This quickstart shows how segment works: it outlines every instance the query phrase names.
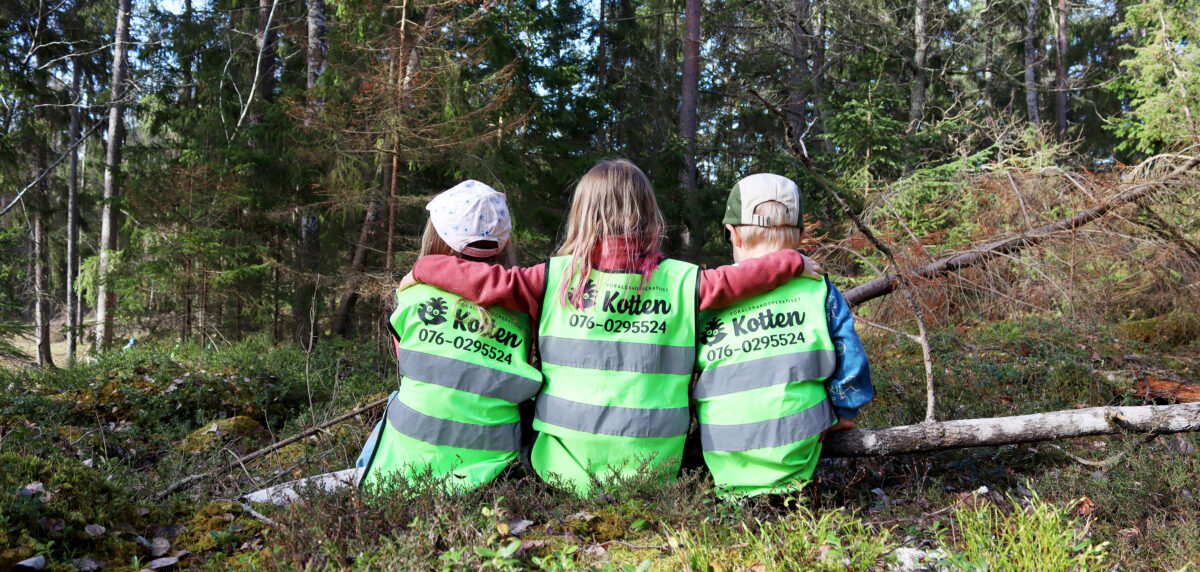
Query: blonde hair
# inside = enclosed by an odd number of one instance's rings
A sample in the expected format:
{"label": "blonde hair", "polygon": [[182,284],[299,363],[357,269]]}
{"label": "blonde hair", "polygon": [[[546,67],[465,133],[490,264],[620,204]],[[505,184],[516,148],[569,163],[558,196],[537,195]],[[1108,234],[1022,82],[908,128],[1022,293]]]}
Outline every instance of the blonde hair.
{"label": "blonde hair", "polygon": [[[433,225],[431,220],[427,220],[420,244],[418,258],[433,255],[447,255],[462,259],[502,265],[506,268],[515,266],[516,262],[515,246],[511,237],[506,245],[496,254],[490,257],[482,258],[472,257],[452,249],[439,235]],[[482,331],[491,331],[494,322],[490,313],[484,307],[468,302],[464,299],[459,299],[452,310],[457,310],[460,304],[470,304],[477,313],[477,317],[482,325]],[[468,245],[483,248],[492,246],[489,241],[477,241]]]}
{"label": "blonde hair", "polygon": [[578,284],[584,284],[592,272],[591,254],[609,236],[626,236],[636,247],[628,251],[623,267],[632,270],[643,256],[659,248],[665,224],[650,181],[641,169],[626,159],[600,161],[581,178],[575,188],[572,205],[567,221],[566,238],[556,254],[571,257],[564,274],[557,296],[561,304],[579,307],[583,299],[585,288],[576,288],[569,294],[571,284],[578,279]]}
{"label": "blonde hair", "polygon": [[[737,229],[742,241],[742,249],[769,249],[773,251],[799,248],[804,234],[802,227],[789,225],[763,226],[751,225],[738,225]],[[780,221],[785,220],[788,215],[788,207],[777,201],[766,201],[756,206],[753,214],[761,216],[766,220]]]}

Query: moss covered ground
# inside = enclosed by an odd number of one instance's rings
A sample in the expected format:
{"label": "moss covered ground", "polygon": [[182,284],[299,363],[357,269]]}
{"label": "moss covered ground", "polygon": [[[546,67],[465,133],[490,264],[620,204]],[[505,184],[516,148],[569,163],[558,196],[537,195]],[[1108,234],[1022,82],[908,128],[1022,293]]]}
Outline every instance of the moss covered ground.
{"label": "moss covered ground", "polygon": [[[394,363],[362,347],[325,339],[306,365],[303,351],[254,339],[221,348],[157,346],[153,344],[58,370],[0,369],[0,570],[31,556],[44,555],[52,568],[71,569],[103,563],[107,569],[139,569],[174,557],[176,567],[219,569],[406,569],[680,570],[873,569],[1078,570],[1091,569],[1172,570],[1200,568],[1200,436],[1167,436],[1146,443],[1138,436],[1118,436],[857,460],[825,459],[803,497],[784,503],[759,499],[740,503],[715,500],[710,476],[692,467],[670,486],[635,478],[586,501],[553,489],[516,467],[492,485],[464,494],[448,494],[434,482],[395,486],[383,495],[350,490],[307,496],[301,505],[288,508],[242,505],[238,495],[292,478],[351,467],[376,417],[362,416],[248,464],[235,463],[236,456],[288,436],[395,389]],[[941,419],[999,416],[1107,404],[1142,404],[1130,381],[1147,373],[1195,382],[1200,379],[1200,344],[1187,335],[1144,335],[1154,325],[1089,323],[1076,318],[1021,317],[1001,322],[967,322],[932,335]],[[859,425],[872,427],[914,423],[924,418],[924,383],[920,347],[902,336],[862,330],[875,375],[876,403],[865,409]],[[159,494],[177,480],[214,469],[222,475],[171,495]],[[1171,332],[1192,328],[1188,318],[1172,317]]]}

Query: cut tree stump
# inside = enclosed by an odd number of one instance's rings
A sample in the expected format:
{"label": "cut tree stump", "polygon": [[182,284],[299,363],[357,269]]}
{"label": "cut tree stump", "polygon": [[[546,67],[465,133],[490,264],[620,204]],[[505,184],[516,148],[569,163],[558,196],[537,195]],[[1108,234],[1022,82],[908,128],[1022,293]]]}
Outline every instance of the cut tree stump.
{"label": "cut tree stump", "polygon": [[824,443],[822,455],[828,457],[858,457],[908,454],[962,448],[1036,442],[1066,438],[1124,433],[1147,434],[1166,434],[1200,431],[1200,403],[1159,406],[1099,407],[1049,412],[1018,416],[960,420],[876,429],[852,429],[829,434]]}

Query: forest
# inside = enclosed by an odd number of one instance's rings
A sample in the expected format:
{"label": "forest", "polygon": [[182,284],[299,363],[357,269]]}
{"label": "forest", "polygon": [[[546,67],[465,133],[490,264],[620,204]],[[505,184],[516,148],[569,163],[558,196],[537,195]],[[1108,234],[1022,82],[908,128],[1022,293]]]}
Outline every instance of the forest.
{"label": "forest", "polygon": [[[1188,570],[1200,565],[1200,151],[1200,0],[727,0],[257,0],[0,0],[0,424],[0,568],[96,570],[101,568],[695,570],[857,569]],[[627,158],[648,174],[666,223],[663,252],[709,269],[733,262],[721,222],[729,189],[750,173],[775,173],[794,180],[802,190],[806,252],[846,296],[870,361],[876,394],[854,430],[833,434],[803,501],[782,509],[764,500],[717,501],[702,462],[666,485],[638,476],[600,497],[580,499],[517,469],[481,489],[459,494],[434,481],[403,486],[386,495],[310,489],[290,508],[247,502],[241,495],[282,481],[350,468],[400,379],[389,323],[396,287],[417,259],[429,199],[467,179],[482,181],[507,196],[518,263],[536,265],[560,247],[576,181],[601,159]]]}

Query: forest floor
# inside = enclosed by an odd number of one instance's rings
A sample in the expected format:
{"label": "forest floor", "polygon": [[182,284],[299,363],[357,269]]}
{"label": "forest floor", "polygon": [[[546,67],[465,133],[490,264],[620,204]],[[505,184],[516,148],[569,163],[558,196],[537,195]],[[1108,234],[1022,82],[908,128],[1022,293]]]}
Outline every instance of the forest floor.
{"label": "forest floor", "polygon": [[[795,569],[1154,570],[1200,569],[1200,436],[1113,436],[883,458],[823,460],[803,502],[784,508],[760,500],[738,503],[713,499],[711,479],[702,469],[689,470],[671,486],[634,480],[587,501],[565,494],[515,470],[487,487],[456,497],[429,483],[374,496],[354,490],[308,495],[300,505],[284,508],[239,503],[238,495],[287,479],[351,467],[379,412],[351,420],[251,463],[235,463],[236,457],[383,396],[395,383],[394,365],[367,345],[324,339],[310,357],[298,348],[253,339],[204,351],[200,346],[146,343],[129,353],[114,352],[97,362],[42,372],[14,366],[0,371],[0,570],[28,557],[45,556],[47,569],[150,568],[340,569],[753,570]],[[1001,416],[1109,404],[1142,404],[1134,386],[1146,375],[1200,382],[1200,345],[1195,335],[1163,338],[1159,323],[1107,324],[1071,317],[1025,317],[1009,321],[966,324],[932,334],[942,419]],[[873,427],[915,423],[924,417],[924,382],[920,348],[904,337],[863,329],[878,393],[859,425]],[[161,495],[173,482],[218,467],[222,475],[173,494]]]}

